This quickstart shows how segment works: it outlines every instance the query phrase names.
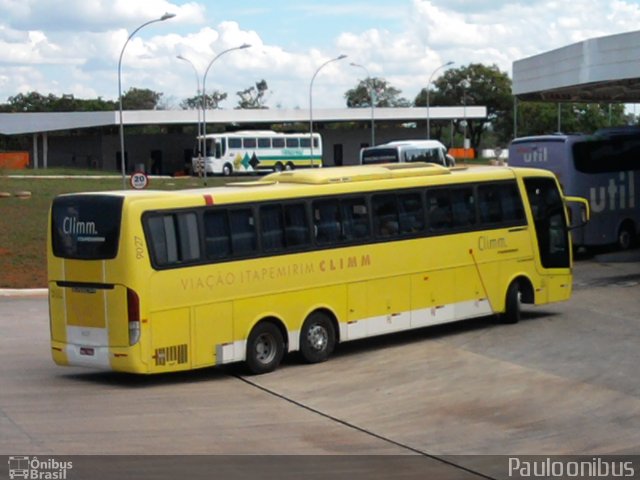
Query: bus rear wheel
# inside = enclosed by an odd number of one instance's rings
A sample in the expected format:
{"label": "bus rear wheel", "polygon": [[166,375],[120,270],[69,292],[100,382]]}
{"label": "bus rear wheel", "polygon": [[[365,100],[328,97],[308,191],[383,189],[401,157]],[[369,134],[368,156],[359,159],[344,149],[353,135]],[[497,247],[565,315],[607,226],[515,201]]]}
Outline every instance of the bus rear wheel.
{"label": "bus rear wheel", "polygon": [[500,317],[501,322],[507,324],[514,324],[519,322],[521,315],[522,292],[521,291],[519,281],[513,281],[507,290],[505,302],[505,311]]}
{"label": "bus rear wheel", "polygon": [[633,223],[629,221],[625,221],[621,226],[618,233],[617,245],[620,250],[626,250],[634,246],[636,232]]}
{"label": "bus rear wheel", "polygon": [[261,322],[252,331],[247,341],[246,362],[249,369],[253,374],[261,374],[273,371],[278,367],[284,355],[284,349],[285,349],[283,336],[279,328],[274,324],[270,322]]}
{"label": "bus rear wheel", "polygon": [[325,314],[321,312],[315,312],[306,319],[302,327],[300,337],[300,351],[303,359],[308,363],[317,363],[325,361],[330,357],[335,347],[336,337],[334,325],[330,318]]}

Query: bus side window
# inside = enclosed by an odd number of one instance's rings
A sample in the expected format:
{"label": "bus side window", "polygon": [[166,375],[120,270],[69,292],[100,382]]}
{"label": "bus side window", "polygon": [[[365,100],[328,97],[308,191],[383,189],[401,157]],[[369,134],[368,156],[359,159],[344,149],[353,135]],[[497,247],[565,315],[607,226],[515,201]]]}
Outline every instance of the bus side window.
{"label": "bus side window", "polygon": [[153,216],[147,220],[155,263],[160,266],[196,261],[200,258],[200,244],[197,218],[195,213],[189,212],[188,213],[172,214]]}
{"label": "bus side window", "polygon": [[153,216],[147,220],[147,224],[149,233],[151,248],[154,257],[155,263],[161,266],[173,263],[177,260],[177,249],[175,239],[175,232],[173,222],[171,216]]}
{"label": "bus side window", "polygon": [[409,234],[423,231],[425,226],[424,218],[424,214],[421,196],[417,193],[410,193],[398,195],[399,217],[399,226],[401,234]]}
{"label": "bus side window", "polygon": [[379,237],[387,237],[396,235],[399,230],[398,212],[395,195],[375,195],[373,198],[373,215],[375,234]]}
{"label": "bus side window", "polygon": [[257,247],[255,225],[253,214],[251,209],[244,209],[232,210],[229,212],[230,226],[232,245],[232,251],[234,256],[240,256],[250,254],[255,252]]}
{"label": "bus side window", "polygon": [[341,227],[339,213],[339,204],[338,200],[326,200],[313,203],[314,219],[314,224],[316,240],[319,244],[326,244],[340,241],[341,235]]}
{"label": "bus side window", "polygon": [[255,138],[243,138],[242,141],[242,145],[244,149],[255,149],[257,146],[257,139]]}
{"label": "bus side window", "polygon": [[429,219],[429,227],[431,231],[438,232],[442,232],[453,227],[452,218],[451,201],[448,189],[441,189],[428,190],[427,197],[427,204]]}
{"label": "bus side window", "polygon": [[263,250],[266,251],[282,250],[284,247],[284,231],[282,213],[280,205],[265,205],[260,208],[261,236]]}
{"label": "bus side window", "polygon": [[364,198],[343,199],[341,203],[342,217],[342,227],[345,240],[355,240],[367,238],[369,235],[369,220],[367,204]]}
{"label": "bus side window", "polygon": [[483,224],[497,224],[501,222],[503,218],[501,204],[499,185],[482,185],[478,187],[478,202],[480,221]]}
{"label": "bus side window", "polygon": [[310,236],[309,225],[307,219],[307,211],[304,203],[295,203],[293,204],[285,204],[284,208],[285,238],[287,247],[296,247],[308,245],[310,241]]}
{"label": "bus side window", "polygon": [[231,251],[229,229],[226,209],[217,211],[209,211],[204,214],[205,245],[206,251],[206,255],[208,259],[220,259],[228,257]]}
{"label": "bus side window", "polygon": [[451,190],[452,208],[452,218],[454,227],[467,227],[476,223],[475,199],[472,188],[456,188]]}
{"label": "bus side window", "polygon": [[519,222],[523,223],[526,221],[522,199],[520,195],[518,187],[515,183],[511,183],[501,186],[501,193],[500,197],[503,216],[503,220],[507,222]]}
{"label": "bus side window", "polygon": [[180,255],[181,261],[192,261],[200,259],[200,236],[197,217],[195,213],[182,213],[176,215],[178,227],[178,231]]}

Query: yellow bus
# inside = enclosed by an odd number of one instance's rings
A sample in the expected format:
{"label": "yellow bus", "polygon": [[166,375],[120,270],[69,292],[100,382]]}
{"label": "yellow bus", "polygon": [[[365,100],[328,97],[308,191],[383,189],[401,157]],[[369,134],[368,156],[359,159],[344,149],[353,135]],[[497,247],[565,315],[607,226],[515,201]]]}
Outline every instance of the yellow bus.
{"label": "yellow bus", "polygon": [[53,360],[58,364],[84,366],[138,373],[178,371],[244,361],[255,375],[275,370],[286,353],[298,351],[304,362],[324,362],[340,342],[494,314],[511,323],[519,320],[521,303],[542,304],[569,299],[572,288],[572,256],[566,202],[554,175],[543,170],[484,167],[456,170],[433,164],[414,163],[288,171],[270,174],[259,180],[213,188],[176,191],[123,191],[61,195],[52,202],[48,244],[48,276]]}

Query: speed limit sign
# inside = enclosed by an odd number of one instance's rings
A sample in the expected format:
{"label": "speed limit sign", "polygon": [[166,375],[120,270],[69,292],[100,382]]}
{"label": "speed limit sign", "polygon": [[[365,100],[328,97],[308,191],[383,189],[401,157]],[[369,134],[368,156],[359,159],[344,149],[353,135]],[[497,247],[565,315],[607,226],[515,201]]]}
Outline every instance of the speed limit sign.
{"label": "speed limit sign", "polygon": [[149,182],[147,175],[143,172],[137,171],[131,175],[130,180],[131,187],[135,189],[143,189],[147,187]]}

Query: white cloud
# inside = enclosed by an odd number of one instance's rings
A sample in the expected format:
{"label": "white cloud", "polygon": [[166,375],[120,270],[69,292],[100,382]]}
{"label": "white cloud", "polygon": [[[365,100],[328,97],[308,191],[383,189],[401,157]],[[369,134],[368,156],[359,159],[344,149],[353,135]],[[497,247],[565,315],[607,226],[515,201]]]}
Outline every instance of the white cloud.
{"label": "white cloud", "polygon": [[[346,60],[328,65],[313,83],[314,108],[344,106],[343,93],[363,78],[363,72],[349,65],[352,61],[365,66],[372,75],[385,78],[411,101],[424,88],[430,75],[437,67],[450,60],[456,61],[454,68],[472,63],[497,64],[501,70],[511,72],[512,61],[589,38],[634,30],[640,23],[640,6],[632,0],[533,0],[526,2],[483,0],[413,0],[399,5],[357,1],[323,6],[300,2],[290,7],[311,17],[340,19],[347,27],[333,38],[318,41],[309,48],[300,48],[296,37],[276,44],[268,22],[253,30],[232,19],[207,25],[207,10],[201,1],[133,0],[0,0],[0,102],[13,95],[30,90],[53,94],[72,93],[79,97],[101,96],[110,100],[117,96],[117,60],[128,35],[139,25],[166,12],[177,13],[174,19],[143,29],[127,46],[123,62],[123,89],[133,86],[164,92],[164,97],[181,99],[195,94],[194,70],[175,56],[182,55],[192,61],[201,76],[211,60],[222,51],[248,42],[252,48],[239,52],[232,52],[216,61],[207,79],[207,88],[228,92],[229,98],[223,106],[232,109],[238,101],[234,93],[264,78],[272,91],[268,105],[307,108],[311,76],[323,62],[341,53],[349,55]],[[357,26],[358,12],[365,12],[369,22],[364,29]],[[266,18],[270,10],[266,8],[260,15]],[[353,26],[343,20],[354,17]],[[211,7],[218,19],[222,13]]]}

